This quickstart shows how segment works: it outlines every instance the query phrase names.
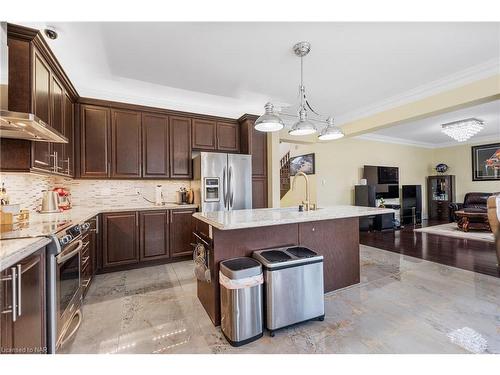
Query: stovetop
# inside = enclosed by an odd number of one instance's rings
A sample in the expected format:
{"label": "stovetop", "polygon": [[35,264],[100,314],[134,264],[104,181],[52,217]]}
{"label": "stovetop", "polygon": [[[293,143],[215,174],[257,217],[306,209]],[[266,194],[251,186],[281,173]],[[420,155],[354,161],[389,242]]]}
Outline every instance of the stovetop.
{"label": "stovetop", "polygon": [[35,222],[20,222],[9,225],[0,225],[0,239],[13,239],[28,238],[49,236],[57,233],[69,227],[74,223],[71,220],[63,219],[56,221],[52,220],[44,222],[45,221]]}

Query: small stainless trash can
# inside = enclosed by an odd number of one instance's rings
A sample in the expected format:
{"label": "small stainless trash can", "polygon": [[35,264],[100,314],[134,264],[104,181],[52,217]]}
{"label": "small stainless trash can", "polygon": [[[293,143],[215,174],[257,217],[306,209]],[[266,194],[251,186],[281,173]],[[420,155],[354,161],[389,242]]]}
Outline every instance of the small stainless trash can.
{"label": "small stainless trash can", "polygon": [[257,260],[246,257],[240,257],[227,260],[221,262],[219,275],[220,287],[221,319],[221,328],[224,335],[228,342],[233,346],[241,346],[262,337],[263,333],[263,281],[262,266]]}

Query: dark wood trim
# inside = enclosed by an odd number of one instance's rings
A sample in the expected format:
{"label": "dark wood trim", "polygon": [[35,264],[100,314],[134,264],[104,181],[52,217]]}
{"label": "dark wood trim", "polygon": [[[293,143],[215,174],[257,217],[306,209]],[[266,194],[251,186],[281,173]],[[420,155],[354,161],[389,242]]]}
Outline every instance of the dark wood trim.
{"label": "dark wood trim", "polygon": [[163,108],[146,106],[120,102],[84,97],[78,97],[78,103],[82,104],[86,104],[119,109],[133,110],[135,111],[148,112],[152,114],[158,114],[171,116],[186,117],[193,119],[208,120],[219,121],[233,123],[237,123],[236,119],[203,114],[179,111]]}

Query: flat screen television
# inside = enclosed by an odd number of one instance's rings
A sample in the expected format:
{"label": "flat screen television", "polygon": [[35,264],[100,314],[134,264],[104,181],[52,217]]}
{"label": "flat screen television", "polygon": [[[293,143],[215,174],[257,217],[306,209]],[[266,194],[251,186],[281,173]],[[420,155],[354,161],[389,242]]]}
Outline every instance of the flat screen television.
{"label": "flat screen television", "polygon": [[377,167],[378,183],[379,184],[399,184],[399,171],[397,167],[380,167]]}

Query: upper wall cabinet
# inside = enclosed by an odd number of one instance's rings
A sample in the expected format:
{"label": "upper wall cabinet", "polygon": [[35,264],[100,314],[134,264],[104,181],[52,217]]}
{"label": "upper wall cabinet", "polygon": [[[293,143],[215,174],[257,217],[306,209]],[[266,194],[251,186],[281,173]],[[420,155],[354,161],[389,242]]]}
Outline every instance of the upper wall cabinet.
{"label": "upper wall cabinet", "polygon": [[227,122],[220,122],[202,119],[192,119],[192,148],[198,150],[206,151],[239,152],[240,150],[240,137],[239,124]]}
{"label": "upper wall cabinet", "polygon": [[110,167],[108,146],[109,142],[110,124],[110,109],[98,106],[82,105],[80,109],[80,177],[85,178],[101,178],[109,176]]}
{"label": "upper wall cabinet", "polygon": [[191,132],[191,119],[186,117],[172,116],[169,119],[170,156],[170,177],[175,178],[192,179]]}
{"label": "upper wall cabinet", "polygon": [[137,178],[141,177],[141,113],[134,111],[119,110],[111,109],[112,122],[111,131],[111,177],[116,178]]}
{"label": "upper wall cabinet", "polygon": [[[7,24],[7,41],[9,50],[8,102],[8,110],[17,112],[32,113],[52,127],[67,137],[73,133],[73,113],[66,113],[73,110],[73,105],[79,96],[62,68],[41,35],[37,30],[15,25]],[[0,150],[0,171],[9,171],[28,172],[32,171],[52,173],[73,177],[72,160],[73,155],[72,144],[56,144],[45,142],[31,142],[23,140],[2,138]],[[65,105],[66,98],[70,101],[71,105]]]}
{"label": "upper wall cabinet", "polygon": [[216,121],[197,119],[192,119],[192,145],[193,149],[206,150],[216,150],[217,146],[216,135]]}
{"label": "upper wall cabinet", "polygon": [[221,151],[232,152],[239,152],[240,141],[239,130],[239,125],[235,123],[217,122],[217,149]]}
{"label": "upper wall cabinet", "polygon": [[144,178],[166,178],[170,177],[170,162],[169,127],[168,116],[159,115],[150,113],[142,113],[142,170]]}

